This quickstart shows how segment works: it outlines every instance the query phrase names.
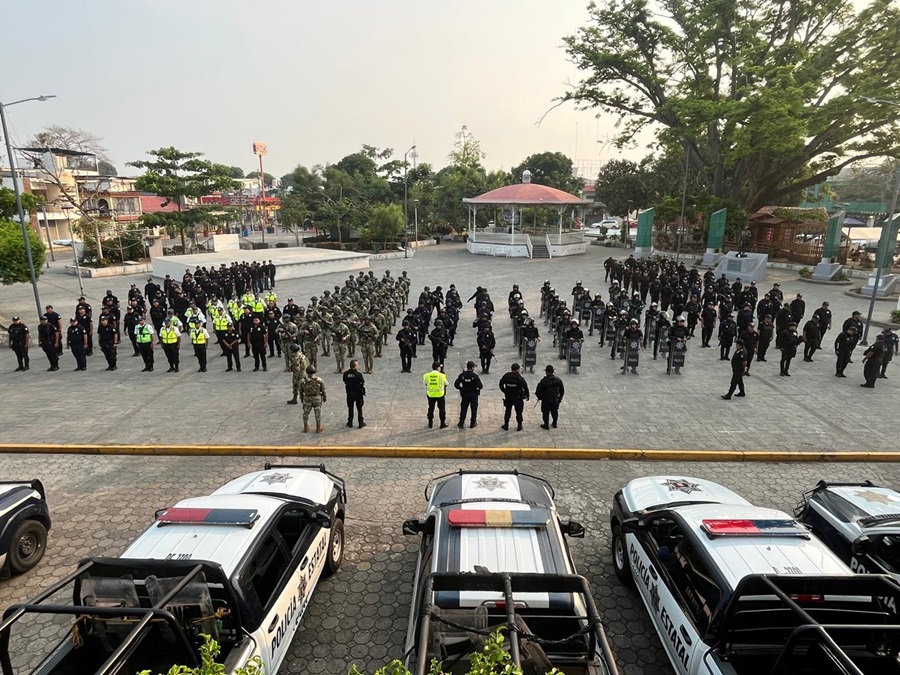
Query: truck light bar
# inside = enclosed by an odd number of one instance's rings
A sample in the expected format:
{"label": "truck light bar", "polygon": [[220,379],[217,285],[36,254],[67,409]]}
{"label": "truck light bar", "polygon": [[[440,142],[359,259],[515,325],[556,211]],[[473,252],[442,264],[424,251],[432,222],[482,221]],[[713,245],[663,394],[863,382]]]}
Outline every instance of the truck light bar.
{"label": "truck light bar", "polygon": [[702,530],[711,538],[726,536],[757,536],[796,537],[809,538],[809,532],[796,521],[788,519],[779,519],[777,520],[702,520]]}
{"label": "truck light bar", "polygon": [[258,511],[254,509],[225,509],[203,508],[176,507],[159,512],[157,516],[157,521],[160,525],[179,524],[229,525],[251,527],[258,518]]}
{"label": "truck light bar", "polygon": [[485,510],[473,510],[455,509],[448,512],[448,522],[451,527],[458,527],[483,528],[487,527],[502,528],[545,528],[549,522],[547,514],[537,511]]}

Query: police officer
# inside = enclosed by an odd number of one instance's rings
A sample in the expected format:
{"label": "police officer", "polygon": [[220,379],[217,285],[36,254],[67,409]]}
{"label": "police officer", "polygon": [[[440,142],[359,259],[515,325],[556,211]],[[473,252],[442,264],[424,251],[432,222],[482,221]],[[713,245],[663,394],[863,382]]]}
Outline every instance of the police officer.
{"label": "police officer", "polygon": [[449,343],[449,332],[444,328],[442,320],[436,320],[434,329],[430,333],[428,337],[432,344],[433,360],[443,365],[445,360]]}
{"label": "police officer", "polygon": [[504,422],[501,428],[508,431],[512,409],[515,409],[517,425],[517,431],[523,431],[523,415],[524,401],[530,399],[530,394],[527,382],[519,372],[520,368],[519,364],[513,363],[510,371],[502,376],[498,385],[504,396]]}
{"label": "police officer", "polygon": [[[823,302],[821,307],[814,311],[813,316],[818,317],[819,328],[821,333],[821,337],[820,341],[824,339],[825,335],[832,325],[832,313],[829,307],[829,302]],[[821,343],[819,347],[821,348]]]}
{"label": "police officer", "polygon": [[817,316],[813,316],[810,320],[806,322],[803,329],[804,351],[804,362],[813,362],[813,356],[817,350],[821,341],[821,332],[819,328]]}
{"label": "police officer", "polygon": [[856,343],[855,327],[849,326],[847,329],[842,331],[836,338],[834,344],[835,353],[837,358],[836,365],[836,377],[845,378],[844,371],[849,363],[853,348]]}
{"label": "police officer", "polygon": [[409,321],[404,320],[401,328],[396,335],[396,339],[399,347],[401,363],[401,373],[410,373],[415,350],[415,346],[417,342],[417,333],[410,325]]}
{"label": "police officer", "polygon": [[172,318],[166,318],[163,326],[159,332],[159,340],[169,365],[167,372],[179,372],[179,353],[181,336],[180,329],[174,325]]}
{"label": "police officer", "polygon": [[67,346],[72,352],[77,364],[76,371],[86,371],[86,353],[88,345],[88,336],[84,329],[75,317],[70,319],[70,325],[67,331]]}
{"label": "police officer", "polygon": [[432,370],[422,376],[426,387],[426,394],[428,402],[428,406],[427,419],[429,428],[433,428],[434,412],[436,406],[439,412],[440,424],[441,429],[449,427],[446,421],[446,412],[445,395],[448,382],[447,378],[443,371],[444,365],[436,360],[432,366]]}
{"label": "police officer", "polygon": [[466,365],[466,370],[460,373],[455,381],[454,386],[461,394],[460,417],[459,416],[458,428],[463,429],[468,410],[471,407],[471,413],[470,428],[477,428],[477,415],[479,395],[483,385],[478,375],[474,372],[475,364],[473,361],[468,361]]}
{"label": "police officer", "polygon": [[252,325],[249,330],[248,337],[248,341],[253,353],[254,361],[254,372],[259,371],[261,365],[264,372],[267,371],[266,355],[267,339],[267,329],[261,322],[258,316],[254,316]]}
{"label": "police officer", "polygon": [[311,364],[306,367],[306,376],[300,381],[299,392],[303,406],[303,413],[304,433],[309,432],[309,414],[314,410],[316,422],[316,433],[321,433],[325,430],[321,422],[321,406],[327,399],[324,381],[317,375],[315,366]]}
{"label": "police officer", "polygon": [[[735,341],[736,351],[731,357],[732,377],[728,393],[722,396],[721,399],[730,400],[734,394],[740,398],[745,396],[745,390],[743,377],[746,373],[749,361],[749,357],[747,352],[744,347],[744,341],[739,338]],[[737,394],[733,393],[737,390]]]}
{"label": "police officer", "polygon": [[39,344],[48,358],[50,366],[47,370],[51,372],[59,370],[58,362],[61,337],[58,325],[51,322],[48,314],[43,314],[38,328]]}
{"label": "police officer", "polygon": [[99,346],[107,361],[108,365],[106,371],[113,371],[117,370],[117,347],[119,343],[119,336],[113,324],[106,315],[101,315],[100,322],[97,333]]}
{"label": "police officer", "polygon": [[730,351],[733,345],[735,337],[737,336],[737,326],[731,313],[728,313],[724,320],[720,322],[718,335],[720,348],[720,360],[729,360],[730,356]]}
{"label": "police officer", "polygon": [[[492,331],[490,322],[482,326],[477,338],[477,343],[479,350],[479,356],[481,363],[481,372],[488,375],[496,344],[496,339]],[[539,332],[537,329],[532,326],[532,332]]]}
{"label": "police officer", "polygon": [[756,362],[766,362],[766,358],[767,351],[774,338],[774,334],[775,328],[770,314],[765,314],[759,326],[759,336]]}
{"label": "police officer", "polygon": [[876,339],[866,350],[863,356],[865,383],[859,386],[866,388],[874,388],[877,377],[880,370],[886,349],[883,334],[879,334]]}
{"label": "police officer", "polygon": [[358,371],[359,363],[357,359],[351,359],[349,368],[343,375],[343,380],[345,387],[347,400],[348,416],[347,427],[353,428],[354,408],[356,409],[359,429],[366,426],[363,416],[363,412],[364,398],[366,394],[364,375]]}
{"label": "police officer", "polygon": [[13,316],[11,325],[8,328],[8,336],[10,347],[16,354],[18,365],[14,372],[20,372],[29,370],[29,361],[28,350],[31,340],[28,327],[22,322],[18,316]]}
{"label": "police officer", "polygon": [[146,320],[145,316],[141,315],[135,327],[135,338],[139,352],[144,362],[144,367],[141,372],[152,372],[154,368],[154,362],[153,341],[154,329]]}
{"label": "police officer", "polygon": [[[670,328],[668,336],[669,359],[673,358],[676,344],[685,343],[689,337],[689,333],[686,324],[686,317],[683,315],[678,315],[675,320],[675,325]],[[681,375],[681,366],[673,365],[673,370],[676,375]],[[669,363],[673,363],[670,359]]]}
{"label": "police officer", "polygon": [[545,377],[539,382],[535,392],[537,397],[541,402],[541,407],[543,422],[541,428],[549,430],[552,417],[552,427],[557,428],[559,406],[563,399],[565,391],[563,383],[554,373],[554,369],[552,365],[547,365],[545,369]]}
{"label": "police officer", "polygon": [[[233,323],[229,325],[222,337],[222,348],[227,361],[226,373],[232,371],[234,365],[237,372],[241,372],[240,355],[240,337]],[[175,369],[177,372],[177,363]]]}
{"label": "police officer", "polygon": [[890,327],[886,327],[882,333],[885,347],[885,351],[882,359],[881,368],[878,378],[887,378],[886,373],[887,367],[892,360],[894,355],[898,350],[898,344],[900,340]]}
{"label": "police officer", "polygon": [[778,337],[776,341],[776,348],[780,349],[782,353],[780,368],[780,376],[790,376],[789,370],[792,359],[796,356],[798,346],[802,340],[802,336],[798,335],[797,330],[797,325],[791,321],[787,327]]}
{"label": "police officer", "polygon": [[305,375],[308,362],[299,344],[294,343],[288,349],[291,361],[292,383],[293,398],[287,401],[286,404],[297,405],[298,399],[300,385]]}
{"label": "police officer", "polygon": [[[192,326],[190,330],[190,336],[193,347],[194,353],[199,365],[198,372],[207,372],[207,350],[210,337],[208,332],[201,322],[200,318],[195,316],[192,320]],[[263,359],[266,357],[263,352]]]}

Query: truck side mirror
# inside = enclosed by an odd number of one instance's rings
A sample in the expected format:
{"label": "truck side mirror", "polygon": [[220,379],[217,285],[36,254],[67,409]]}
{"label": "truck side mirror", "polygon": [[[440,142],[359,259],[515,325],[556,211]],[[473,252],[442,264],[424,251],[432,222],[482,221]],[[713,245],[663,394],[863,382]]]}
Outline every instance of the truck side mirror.
{"label": "truck side mirror", "polygon": [[332,526],[332,519],[330,514],[324,511],[316,511],[312,516],[312,522],[317,525],[325,529],[330,529]]}
{"label": "truck side mirror", "polygon": [[871,549],[871,541],[867,535],[862,535],[853,542],[852,547],[852,554],[868,554]]}
{"label": "truck side mirror", "polygon": [[561,526],[563,533],[572,538],[584,538],[585,534],[585,529],[582,524],[571,520]]}
{"label": "truck side mirror", "polygon": [[625,520],[621,524],[621,530],[624,534],[629,532],[633,533],[647,529],[647,525],[645,521],[640,520],[637,518],[630,518]]}
{"label": "truck side mirror", "polygon": [[417,519],[410,519],[403,522],[402,533],[409,536],[416,536],[420,534],[423,528],[422,522]]}

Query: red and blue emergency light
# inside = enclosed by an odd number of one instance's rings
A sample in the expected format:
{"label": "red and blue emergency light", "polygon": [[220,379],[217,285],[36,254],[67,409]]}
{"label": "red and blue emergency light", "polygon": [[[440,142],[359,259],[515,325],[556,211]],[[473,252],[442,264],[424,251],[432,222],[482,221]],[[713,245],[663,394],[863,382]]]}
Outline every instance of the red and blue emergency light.
{"label": "red and blue emergency light", "polygon": [[254,509],[195,508],[187,507],[174,507],[157,513],[157,521],[160,525],[179,524],[220,525],[233,525],[251,527],[258,518],[258,511]]}
{"label": "red and blue emergency light", "polygon": [[447,518],[451,527],[459,527],[482,528],[488,527],[505,528],[541,528],[546,527],[549,521],[548,515],[539,511],[483,510],[470,510],[456,509],[449,512]]}
{"label": "red and blue emergency light", "polygon": [[711,538],[725,536],[800,537],[809,538],[809,532],[795,520],[787,519],[752,520],[748,519],[716,519],[714,520],[703,520],[701,524],[703,531]]}

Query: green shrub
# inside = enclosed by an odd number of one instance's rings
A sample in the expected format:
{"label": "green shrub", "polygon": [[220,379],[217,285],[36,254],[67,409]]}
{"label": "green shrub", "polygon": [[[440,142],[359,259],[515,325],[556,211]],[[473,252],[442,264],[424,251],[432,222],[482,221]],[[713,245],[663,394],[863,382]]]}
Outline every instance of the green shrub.
{"label": "green shrub", "polygon": [[807,267],[802,267],[799,271],[800,278],[809,279],[812,277],[812,272],[811,268]]}
{"label": "green shrub", "polygon": [[[201,665],[195,669],[185,666],[173,666],[165,675],[225,675],[225,665],[216,662],[216,657],[220,654],[221,648],[219,644],[208,635],[203,634],[204,643],[198,648],[201,659]],[[247,666],[234,671],[234,675],[263,675],[263,667],[260,658],[255,656]],[[138,673],[138,675],[152,675],[148,669]]]}
{"label": "green shrub", "polygon": [[900,324],[900,309],[896,309],[891,311],[891,322]]}

